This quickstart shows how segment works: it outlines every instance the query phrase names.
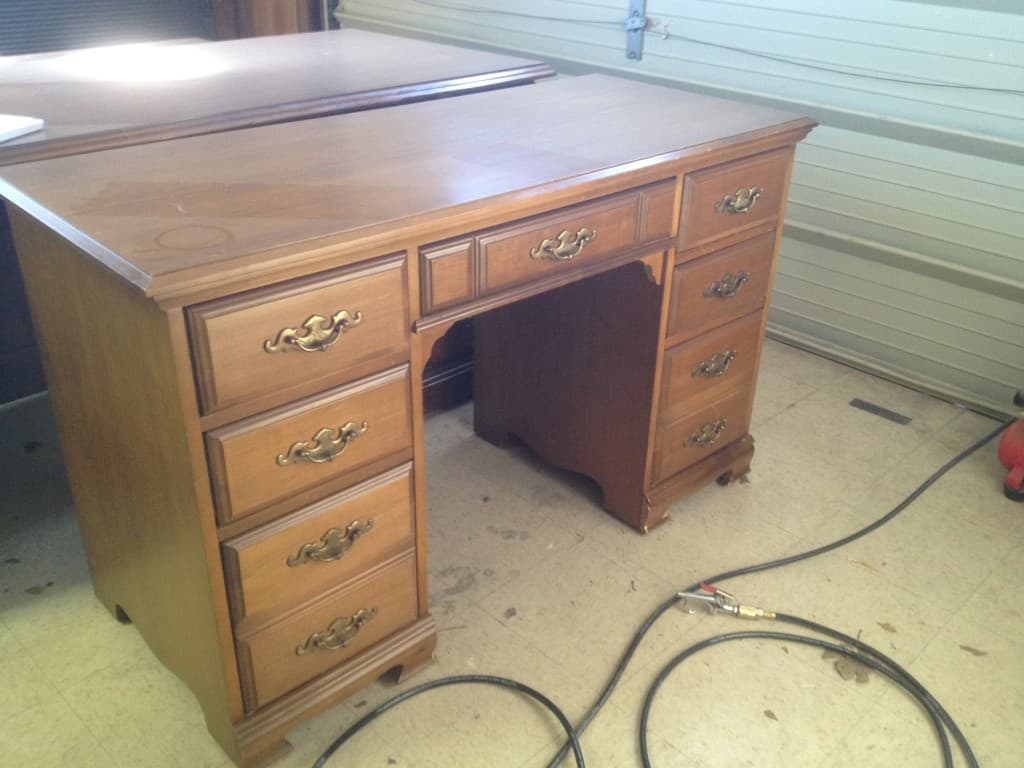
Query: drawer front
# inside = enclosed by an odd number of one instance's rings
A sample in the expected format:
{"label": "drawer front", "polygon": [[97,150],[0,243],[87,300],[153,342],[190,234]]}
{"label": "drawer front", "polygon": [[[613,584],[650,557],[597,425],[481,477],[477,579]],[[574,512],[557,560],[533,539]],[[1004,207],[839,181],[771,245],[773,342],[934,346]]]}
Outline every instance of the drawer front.
{"label": "drawer front", "polygon": [[475,294],[476,274],[474,255],[474,244],[472,238],[463,238],[458,241],[440,244],[421,249],[421,303],[424,314],[470,299]]}
{"label": "drawer front", "polygon": [[311,384],[347,370],[355,378],[408,360],[407,321],[404,257],[393,257],[363,267],[322,274],[309,279],[204,304],[188,311],[201,404],[205,413],[257,397]]}
{"label": "drawer front", "polygon": [[350,580],[386,559],[413,546],[414,528],[411,465],[405,465],[223,544],[225,569],[234,622],[263,622],[281,610],[293,607]]}
{"label": "drawer front", "polygon": [[258,708],[319,675],[337,666],[414,621],[417,616],[417,599],[415,557],[410,552],[341,591],[248,637],[239,638],[239,659],[245,705],[248,711]]}
{"label": "drawer front", "polygon": [[654,456],[655,482],[663,480],[710,455],[747,433],[749,427],[747,416],[752,389],[749,379],[741,389],[699,410],[672,423],[658,427]]}
{"label": "drawer front", "polygon": [[610,254],[630,250],[636,245],[639,213],[639,200],[636,194],[627,194],[596,203],[576,207],[556,214],[534,219],[480,236],[478,241],[482,292],[487,293],[570,269],[575,265],[590,263]]}
{"label": "drawer front", "polygon": [[225,523],[333,480],[337,480],[354,469],[409,449],[411,445],[408,366],[399,368],[297,403],[209,432],[206,437],[219,520]]}
{"label": "drawer front", "polygon": [[699,398],[704,402],[712,401],[727,393],[752,376],[755,366],[760,336],[762,313],[758,311],[665,351],[662,386],[659,410],[661,422],[670,422],[684,415],[693,398]]}
{"label": "drawer front", "polygon": [[784,149],[725,164],[687,175],[685,179],[679,241],[681,248],[689,247],[749,226],[754,226],[773,219],[778,216],[785,198],[787,173],[792,150]]}
{"label": "drawer front", "polygon": [[667,333],[668,337],[689,337],[747,314],[763,306],[770,281],[775,235],[771,232],[722,250],[706,257],[680,265],[674,269],[669,321]]}
{"label": "drawer front", "polygon": [[448,241],[428,244],[420,249],[421,305],[423,315],[477,299],[488,294],[566,272],[580,265],[590,264],[672,236],[675,222],[676,183],[672,179],[640,188]]}

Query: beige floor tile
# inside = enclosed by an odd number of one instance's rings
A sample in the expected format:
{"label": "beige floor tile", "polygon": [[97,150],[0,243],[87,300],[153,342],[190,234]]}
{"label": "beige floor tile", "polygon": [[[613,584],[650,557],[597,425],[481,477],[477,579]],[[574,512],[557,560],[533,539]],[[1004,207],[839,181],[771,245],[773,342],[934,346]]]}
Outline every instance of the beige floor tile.
{"label": "beige floor tile", "polygon": [[[864,712],[871,704],[857,689],[856,684],[830,678],[813,667],[810,660],[822,652],[793,644],[752,639],[720,644],[699,652],[671,673],[656,695],[650,721],[651,729],[675,747],[688,761],[679,764],[731,767],[738,765],[776,766],[817,765],[849,730],[848,715]],[[808,657],[803,664],[797,658],[802,655]]]}
{"label": "beige floor tile", "polygon": [[810,383],[797,381],[780,376],[760,376],[757,382],[751,423],[754,433],[758,427],[780,414],[795,407],[801,401],[817,391],[817,387]]}
{"label": "beige floor tile", "polygon": [[709,487],[673,506],[671,520],[642,537],[617,521],[611,520],[592,531],[587,542],[606,556],[632,570],[645,570],[668,582],[676,592],[697,580],[731,569],[802,551],[807,545],[799,537],[771,523],[757,504],[735,504],[731,500],[744,493],[744,486],[737,484],[737,492],[730,488]]}
{"label": "beige floor tile", "polygon": [[0,723],[15,717],[20,713],[40,706],[55,698],[56,691],[41,670],[27,656],[24,652],[14,652],[0,657]]}
{"label": "beige floor tile", "polygon": [[[903,768],[932,768],[942,764],[939,741],[931,721],[913,701],[904,697],[904,700],[893,700],[866,714],[851,730],[821,765],[821,768],[866,768],[870,766],[899,766]],[[963,766],[963,762],[957,758],[954,765]],[[958,755],[953,746],[953,755]]]}
{"label": "beige floor tile", "polygon": [[479,600],[528,569],[578,543],[582,536],[552,517],[549,506],[539,506],[460,465],[445,465],[442,472],[435,472],[428,482],[428,550],[431,559],[429,592],[433,609],[441,613],[459,602]]}
{"label": "beige floor tile", "polygon": [[[26,649],[25,657],[32,660],[59,691],[76,684],[96,672],[113,667],[120,668],[152,655],[134,627],[118,623],[96,599],[90,583],[80,581],[63,588],[57,585],[7,610],[3,614],[19,643]],[[54,664],[54,659],[73,658],[74,664]]]}
{"label": "beige floor tile", "polygon": [[2,619],[4,614],[0,613],[0,661],[7,661],[12,657],[20,654],[24,651],[24,647],[19,643],[12,632],[7,628]]}
{"label": "beige floor tile", "polygon": [[128,665],[103,669],[61,692],[74,712],[123,767],[158,764],[167,768],[224,768],[228,758],[207,731],[202,713],[195,699],[182,683],[150,656]]}
{"label": "beige floor tile", "polygon": [[[855,530],[880,516],[936,468],[997,422],[780,344],[767,342],[755,412],[756,453],[748,482],[703,489],[673,507],[671,521],[643,537],[601,512],[599,490],[584,478],[548,468],[521,445],[499,449],[473,436],[471,404],[427,420],[429,588],[440,637],[436,663],[403,684],[377,683],[290,733],[295,749],[280,768],[308,767],[330,741],[377,704],[418,683],[451,674],[486,673],[518,678],[544,691],[577,719],[596,697],[640,622],[682,586],[712,573],[797,552]],[[0,501],[0,719],[1,765],[55,764],[77,766],[226,768],[228,760],[208,735],[196,699],[150,655],[133,627],[118,625],[93,598],[45,399],[0,415],[0,460],[15,470],[16,482]],[[1024,708],[1019,643],[1024,624],[1017,597],[1024,584],[1024,508],[1001,497],[1002,473],[992,444],[957,467],[889,526],[842,550],[776,571],[735,579],[724,585],[745,600],[816,620],[862,638],[911,668],[961,722],[985,767],[1024,764],[1012,718]],[[813,765],[828,768],[936,765],[934,739],[912,703],[872,673],[865,684],[843,680],[818,650],[750,640],[707,650],[675,671],[659,696],[652,723],[651,748],[656,768]],[[435,768],[544,766],[562,742],[561,731],[545,711],[509,691],[459,687],[432,692],[389,713],[346,746],[329,765]],[[790,627],[685,612],[675,604],[653,625],[608,706],[583,739],[590,768],[638,767],[636,724],[644,692],[663,664],[688,644],[722,632]],[[849,407],[850,397],[860,397],[912,417],[905,428]],[[73,655],[74,665],[53,663]]]}
{"label": "beige floor tile", "polygon": [[[40,705],[22,710],[12,716],[0,720],[0,765],[18,768],[25,766],[59,766],[63,768],[110,768],[118,765],[114,758],[88,729],[59,695],[53,695]],[[151,754],[150,761],[136,765],[152,765],[154,760],[159,760],[159,755]]]}
{"label": "beige floor tile", "polygon": [[650,573],[613,562],[587,540],[569,550],[560,557],[547,560],[480,602],[480,607],[511,630],[510,642],[518,635],[534,646],[542,647],[548,656],[556,659],[577,678],[587,679],[596,672],[602,677],[613,662],[618,659],[634,628],[661,602],[674,591],[669,584]]}
{"label": "beige floor tile", "polygon": [[[975,723],[972,744],[979,748],[990,740],[992,733],[1004,729],[1024,711],[1024,684],[1020,681],[1024,667],[1021,658],[1020,638],[1006,639],[971,621],[969,617],[961,615],[954,618],[908,668],[965,729]],[[896,695],[893,691],[886,699]]]}
{"label": "beige floor tile", "polygon": [[962,608],[955,615],[955,621],[983,629],[987,632],[1000,636],[1004,640],[1018,643],[1024,636],[1024,609],[1020,597],[1024,584],[1024,547],[1019,546],[1008,554],[1001,564],[994,570]]}

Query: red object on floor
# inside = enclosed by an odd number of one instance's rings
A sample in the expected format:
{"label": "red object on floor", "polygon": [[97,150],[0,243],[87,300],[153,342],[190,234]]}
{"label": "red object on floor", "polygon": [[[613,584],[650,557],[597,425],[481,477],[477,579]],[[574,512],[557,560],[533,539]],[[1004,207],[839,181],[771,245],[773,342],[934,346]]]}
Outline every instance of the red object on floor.
{"label": "red object on floor", "polygon": [[[1004,486],[1004,494],[1013,501],[1024,501],[1024,455],[1024,419],[1018,419],[1005,430],[999,443],[998,454],[999,461],[1009,470]],[[1024,389],[1015,394],[1014,402],[1019,407],[1024,407]]]}

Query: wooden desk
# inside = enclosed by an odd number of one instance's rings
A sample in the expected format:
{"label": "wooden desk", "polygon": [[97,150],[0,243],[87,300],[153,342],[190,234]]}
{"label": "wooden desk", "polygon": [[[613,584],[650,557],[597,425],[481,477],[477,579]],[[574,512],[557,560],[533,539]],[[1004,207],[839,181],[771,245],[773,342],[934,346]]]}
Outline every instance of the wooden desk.
{"label": "wooden desk", "polygon": [[514,433],[555,464],[587,473],[601,485],[607,509],[640,532],[664,521],[669,503],[690,488],[747,472],[753,447],[747,430],[794,145],[814,124],[798,116],[608,77],[588,76],[444,100],[5,168],[0,191],[7,199],[51,387],[51,393],[97,595],[112,612],[129,615],[160,659],[194,690],[213,734],[235,760],[246,765],[277,753],[289,728],[390,670],[408,671],[428,661],[436,640],[427,602],[421,377],[431,347],[460,317],[477,316],[476,427],[488,440]]}
{"label": "wooden desk", "polygon": [[[363,31],[345,30],[220,42],[172,41],[0,58],[0,111],[45,118],[46,129],[0,145],[0,166],[205,133],[379,107],[525,83],[555,74],[551,68],[540,62]],[[0,205],[0,403],[44,389],[5,215]]]}

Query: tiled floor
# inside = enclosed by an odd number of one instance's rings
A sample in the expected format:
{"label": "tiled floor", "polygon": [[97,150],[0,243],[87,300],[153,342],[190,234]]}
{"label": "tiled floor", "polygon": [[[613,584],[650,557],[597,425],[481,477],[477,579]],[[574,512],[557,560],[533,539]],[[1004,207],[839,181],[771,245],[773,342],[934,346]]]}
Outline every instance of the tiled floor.
{"label": "tiled floor", "polygon": [[[955,452],[994,426],[994,421],[781,345],[767,345],[753,427],[758,448],[749,482],[705,489],[674,507],[672,521],[643,538],[601,513],[588,483],[544,468],[522,450],[497,450],[472,436],[469,407],[428,420],[431,600],[441,633],[437,662],[409,684],[445,675],[478,672],[512,676],[545,691],[576,719],[596,694],[633,631],[653,607],[696,578],[810,548],[856,529],[885,511]],[[227,759],[206,733],[199,709],[185,687],[158,665],[132,627],[117,624],[93,599],[45,399],[0,412],[0,758],[1,766],[227,767]],[[860,637],[896,658],[922,680],[962,725],[984,767],[1024,765],[1020,731],[1024,709],[1024,617],[1024,506],[1004,500],[993,444],[958,467],[894,522],[859,542],[814,560],[730,582],[728,587],[746,600],[825,623]],[[820,651],[767,640],[714,646],[674,672],[662,689],[652,714],[651,751],[656,767],[939,766],[936,739],[913,702],[872,673],[865,682],[843,678]],[[447,688],[422,697],[388,714],[331,760],[335,766],[543,766],[560,741],[557,726],[536,705],[494,688]],[[634,726],[645,689],[663,663],[680,649],[712,634],[756,627],[735,620],[672,609],[655,625],[605,711],[582,739],[589,766],[603,768],[640,766]],[[308,766],[335,734],[397,688],[379,684],[293,731],[294,751],[279,767]],[[848,406],[855,396],[912,417],[903,427]]]}

